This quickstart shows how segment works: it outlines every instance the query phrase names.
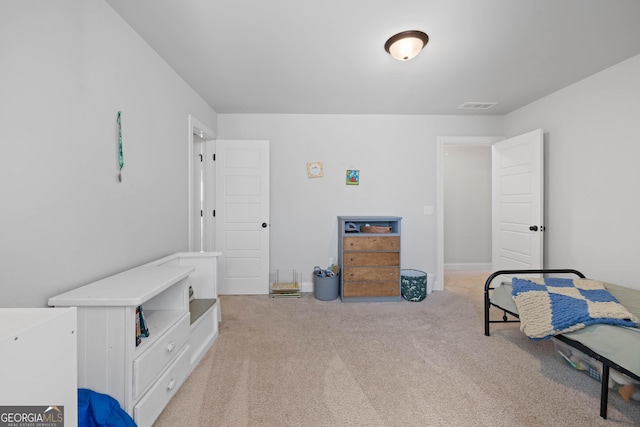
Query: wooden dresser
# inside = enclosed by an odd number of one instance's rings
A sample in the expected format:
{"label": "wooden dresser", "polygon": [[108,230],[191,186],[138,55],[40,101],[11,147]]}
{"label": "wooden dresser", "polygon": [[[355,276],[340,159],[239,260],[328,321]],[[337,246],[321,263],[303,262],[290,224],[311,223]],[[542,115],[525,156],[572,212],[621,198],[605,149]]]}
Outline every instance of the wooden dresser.
{"label": "wooden dresser", "polygon": [[342,301],[347,302],[380,301],[400,301],[400,258],[401,238],[400,229],[401,217],[387,216],[338,216],[339,232],[339,243],[338,256],[339,262],[342,266],[340,292]]}

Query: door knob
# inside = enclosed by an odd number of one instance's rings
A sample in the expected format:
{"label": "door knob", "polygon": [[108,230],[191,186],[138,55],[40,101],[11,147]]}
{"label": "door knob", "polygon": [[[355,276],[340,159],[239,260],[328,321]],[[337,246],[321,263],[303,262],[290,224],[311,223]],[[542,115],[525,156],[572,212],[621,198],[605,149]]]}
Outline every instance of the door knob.
{"label": "door knob", "polygon": [[261,228],[266,228],[267,227],[267,223],[265,223],[263,222],[261,226],[263,227]]}
{"label": "door knob", "polygon": [[537,225],[533,225],[529,227],[529,230],[534,231],[538,231],[538,227]]}

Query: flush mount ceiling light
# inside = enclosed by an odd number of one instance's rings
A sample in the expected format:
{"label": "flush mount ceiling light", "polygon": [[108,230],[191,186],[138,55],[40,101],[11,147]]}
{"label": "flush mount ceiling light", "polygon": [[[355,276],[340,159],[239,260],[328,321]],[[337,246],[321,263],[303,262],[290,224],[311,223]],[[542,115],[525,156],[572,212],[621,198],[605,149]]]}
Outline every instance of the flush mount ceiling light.
{"label": "flush mount ceiling light", "polygon": [[386,51],[394,58],[401,61],[406,61],[411,59],[418,55],[423,48],[428,42],[429,38],[426,33],[419,31],[411,30],[413,31],[405,31],[397,34],[388,39],[384,46]]}

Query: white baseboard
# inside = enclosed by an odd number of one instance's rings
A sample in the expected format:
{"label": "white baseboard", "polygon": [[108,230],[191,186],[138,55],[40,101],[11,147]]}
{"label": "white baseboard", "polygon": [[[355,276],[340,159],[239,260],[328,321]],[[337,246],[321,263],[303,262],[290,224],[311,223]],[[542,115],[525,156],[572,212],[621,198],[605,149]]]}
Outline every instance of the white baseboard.
{"label": "white baseboard", "polygon": [[482,270],[491,270],[491,263],[444,263],[444,270],[457,271]]}
{"label": "white baseboard", "polygon": [[309,292],[309,293],[313,292],[313,282],[301,282],[300,289],[301,287],[301,292]]}
{"label": "white baseboard", "polygon": [[[427,282],[428,286],[428,290],[433,290],[437,291],[439,290],[443,290],[442,284],[434,280],[434,276],[428,272],[428,280]],[[304,292],[312,293],[314,290],[313,282],[301,282],[300,289],[301,287],[301,292],[306,293]]]}

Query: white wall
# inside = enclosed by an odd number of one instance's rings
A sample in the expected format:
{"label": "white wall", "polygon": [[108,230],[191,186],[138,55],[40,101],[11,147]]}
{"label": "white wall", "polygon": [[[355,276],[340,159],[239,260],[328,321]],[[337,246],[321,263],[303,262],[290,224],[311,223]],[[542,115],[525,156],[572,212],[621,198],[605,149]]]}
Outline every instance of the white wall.
{"label": "white wall", "polygon": [[[0,166],[0,197],[2,201],[0,220],[0,307],[44,306],[50,296],[170,253],[187,249],[188,233],[187,155],[188,113],[193,114],[212,128],[216,127],[216,114],[103,0],[61,0],[55,1],[5,0],[0,3],[0,144],[3,162]],[[122,113],[124,148],[124,182],[118,183],[116,115],[120,109]]]}
{"label": "white wall", "polygon": [[545,198],[545,251],[546,267],[572,267],[583,271],[587,276],[639,289],[640,283],[635,267],[640,259],[640,200],[638,196],[640,183],[640,55],[632,58],[505,116],[505,134],[511,136],[541,127],[545,130],[546,169]]}
{"label": "white wall", "polygon": [[491,172],[492,158],[490,146],[473,146],[448,144],[444,146],[444,256],[445,270],[490,269],[491,264],[492,218],[492,185]]}
{"label": "white wall", "polygon": [[[503,134],[502,117],[335,115],[283,115],[218,114],[218,127],[220,139],[267,139],[271,141],[271,270],[294,268],[304,273],[303,281],[310,282],[314,265],[327,266],[330,257],[337,257],[337,215],[393,215],[402,217],[402,268],[412,268],[434,273],[436,268],[436,215],[424,215],[424,205],[436,206],[436,137],[441,136],[491,136]],[[323,161],[324,178],[307,178],[306,162]],[[351,168],[360,169],[360,186],[345,186],[345,172]]]}
{"label": "white wall", "polygon": [[[0,144],[3,162],[0,166],[0,267],[0,307],[44,306],[48,297],[164,255],[187,249],[187,116],[190,112],[215,131],[217,114],[101,0],[5,0],[0,3]],[[424,205],[435,205],[435,142],[437,136],[513,136],[542,126],[545,130],[546,156],[546,265],[550,267],[577,267],[591,276],[640,289],[633,267],[640,254],[637,187],[640,182],[638,125],[640,114],[640,55],[503,117],[311,115],[218,115],[220,138],[271,139],[271,269],[293,267],[305,272],[310,282],[311,268],[337,254],[337,215],[403,215],[403,267],[435,272],[435,217],[422,214]],[[125,166],[123,183],[117,183],[116,111],[123,111]],[[325,178],[307,179],[306,162],[324,161]],[[344,173],[350,166],[361,170],[361,186],[345,186]]]}

